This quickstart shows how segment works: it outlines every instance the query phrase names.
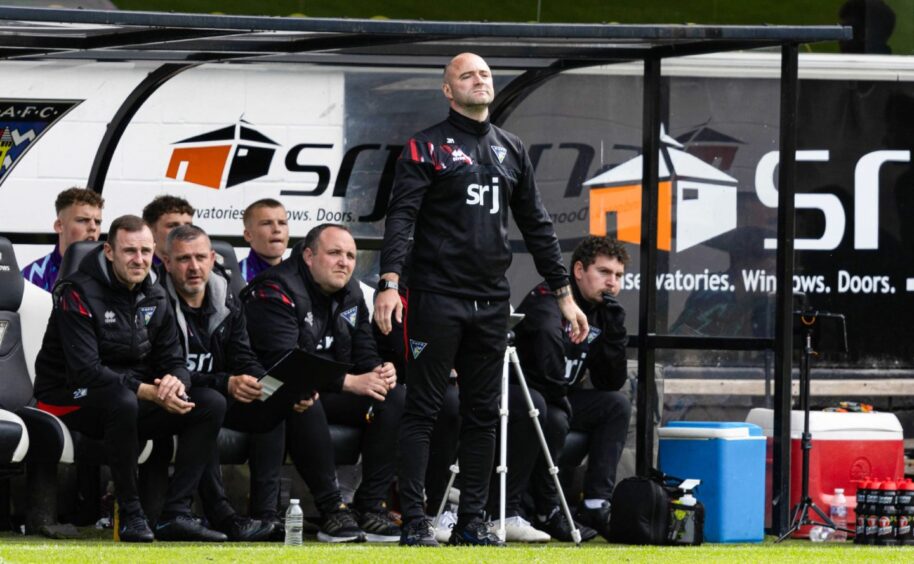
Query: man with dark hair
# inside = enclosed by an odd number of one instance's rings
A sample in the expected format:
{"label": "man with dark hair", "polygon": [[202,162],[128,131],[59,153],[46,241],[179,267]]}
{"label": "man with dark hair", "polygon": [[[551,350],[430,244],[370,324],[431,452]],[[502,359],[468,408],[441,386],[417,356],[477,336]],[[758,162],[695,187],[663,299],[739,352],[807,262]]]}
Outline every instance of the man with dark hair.
{"label": "man with dark hair", "polygon": [[458,521],[449,539],[451,544],[502,545],[501,541],[489,532],[483,518],[493,463],[501,371],[506,346],[510,290],[505,274],[512,258],[507,219],[512,214],[540,274],[546,278],[564,317],[569,320],[575,341],[585,338],[588,322],[573,300],[553,225],[538,195],[532,163],[520,139],[490,123],[488,106],[494,100],[493,77],[484,59],[472,53],[463,53],[453,58],[445,68],[442,90],[451,107],[448,119],[415,135],[405,146],[397,167],[386,223],[374,320],[384,334],[390,333],[392,316],[402,320],[403,305],[396,290],[408,256],[411,263],[407,329],[409,342],[407,405],[400,430],[399,479],[404,528],[400,544],[438,546],[423,506],[424,484],[431,432],[442,403],[452,367],[458,373],[462,421],[459,451],[462,484]]}
{"label": "man with dark hair", "polygon": [[[625,442],[632,408],[627,396],[619,392],[627,377],[625,311],[617,300],[628,255],[622,244],[609,238],[590,236],[582,241],[573,252],[571,265],[573,298],[587,316],[590,328],[586,340],[576,344],[568,337],[568,329],[546,283],[536,286],[525,298],[516,311],[526,316],[516,329],[516,346],[523,371],[533,394],[541,395],[545,403],[545,433],[553,461],[557,459],[570,429],[582,430],[589,435],[589,458],[584,484],[584,500],[577,512],[577,520],[608,538],[610,504],[617,467]],[[511,436],[509,442],[526,449],[509,462],[509,481],[521,479],[532,471],[531,486],[536,512],[534,525],[559,540],[571,540],[571,527],[559,509],[560,501],[535,435],[529,433],[520,437]],[[525,487],[515,488],[509,482],[508,493],[522,491]],[[593,389],[585,389],[581,386],[588,378]],[[528,461],[537,461],[532,468]]]}
{"label": "man with dark hair", "polygon": [[178,435],[175,468],[155,537],[161,540],[225,541],[224,534],[205,528],[191,516],[191,503],[206,462],[212,454],[225,411],[225,400],[218,392],[204,388],[195,388],[189,398],[190,380],[181,347],[174,315],[163,288],[156,283],[150,269],[154,245],[151,231],[140,217],[127,215],[113,221],[104,247],[84,258],[76,272],[55,286],[54,307],[36,364],[35,394],[39,408],[60,417],[69,428],[104,440],[120,513],[120,539],[129,542],[150,542],[154,539],[138,499],[136,480],[139,440]]}
{"label": "man with dark hair", "polygon": [[164,269],[160,266],[163,261],[162,257],[166,243],[166,238],[169,232],[175,227],[192,223],[195,210],[191,204],[185,199],[170,195],[159,195],[143,208],[142,213],[143,219],[151,229],[155,243],[155,256],[153,262],[158,268],[158,274],[164,277]]}
{"label": "man with dark hair", "polygon": [[59,193],[55,201],[56,217],[53,227],[58,236],[58,241],[51,253],[27,265],[22,271],[23,277],[28,281],[45,290],[50,292],[56,282],[62,258],[71,244],[80,241],[95,241],[99,238],[104,200],[100,194],[86,188],[73,187]]}
{"label": "man with dark hair", "polygon": [[239,263],[241,273],[246,282],[250,282],[255,276],[264,270],[281,262],[288,246],[289,238],[289,229],[287,215],[285,208],[279,201],[269,198],[264,198],[254,202],[245,209],[243,216],[244,231],[243,237],[251,246],[248,256]]}
{"label": "man with dark hair", "polygon": [[[250,347],[243,310],[226,277],[214,272],[215,254],[208,236],[201,228],[193,225],[183,225],[173,229],[168,235],[164,254],[167,276],[164,285],[174,308],[193,387],[214,388],[227,398],[229,403],[224,425],[235,430],[260,434],[276,427],[293,408],[302,412],[312,401],[308,400],[296,404],[295,399],[280,394],[270,403],[260,401],[262,386],[258,378],[266,374]],[[209,522],[234,541],[260,541],[268,539],[274,531],[274,523],[241,518],[228,502],[222,480],[217,449],[208,463],[200,484],[201,499]],[[252,513],[259,513],[264,509],[252,505]],[[254,464],[267,462],[258,459]]]}
{"label": "man with dark hair", "polygon": [[[252,346],[264,366],[271,366],[295,347],[336,361],[354,365],[350,372],[324,392],[309,410],[286,419],[286,427],[291,458],[311,491],[324,521],[317,539],[329,542],[367,541],[394,542],[399,539],[400,530],[390,519],[386,505],[387,496],[394,472],[393,453],[396,447],[396,430],[402,411],[404,392],[396,383],[396,372],[392,364],[381,360],[372,336],[368,313],[358,281],[352,277],[356,259],[356,245],[347,227],[335,224],[324,224],[311,229],[300,249],[287,260],[257,276],[242,293]],[[362,440],[363,479],[354,499],[355,515],[342,501],[338,485],[328,422],[365,427]]]}

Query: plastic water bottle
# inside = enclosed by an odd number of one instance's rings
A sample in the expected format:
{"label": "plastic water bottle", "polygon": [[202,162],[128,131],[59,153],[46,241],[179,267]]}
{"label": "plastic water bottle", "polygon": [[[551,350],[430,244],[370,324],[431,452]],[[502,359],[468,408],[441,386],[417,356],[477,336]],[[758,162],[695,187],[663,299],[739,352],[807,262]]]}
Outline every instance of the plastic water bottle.
{"label": "plastic water bottle", "polygon": [[285,520],[285,545],[290,546],[300,546],[302,543],[303,517],[303,512],[299,503],[299,499],[291,499],[290,504],[287,510]]}
{"label": "plastic water bottle", "polygon": [[840,529],[847,529],[847,501],[845,497],[843,488],[836,488],[830,507],[830,518],[836,527],[828,540],[832,542],[845,542],[847,539],[847,534],[845,530]]}
{"label": "plastic water bottle", "polygon": [[812,527],[809,531],[809,537],[810,541],[815,542],[823,542],[828,541],[833,533],[833,529],[819,525],[817,525]]}

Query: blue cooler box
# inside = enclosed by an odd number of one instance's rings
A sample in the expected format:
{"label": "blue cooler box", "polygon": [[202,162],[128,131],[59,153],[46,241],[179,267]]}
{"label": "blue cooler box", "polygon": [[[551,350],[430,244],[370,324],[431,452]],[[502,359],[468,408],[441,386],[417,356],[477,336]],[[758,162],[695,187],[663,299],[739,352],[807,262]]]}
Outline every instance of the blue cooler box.
{"label": "blue cooler box", "polygon": [[766,440],[759,426],[747,423],[725,422],[685,422],[672,422],[666,427],[660,428],[659,465],[662,472],[683,479],[695,478],[702,480],[695,495],[705,506],[704,539],[709,542],[762,542],[764,535],[764,512]]}

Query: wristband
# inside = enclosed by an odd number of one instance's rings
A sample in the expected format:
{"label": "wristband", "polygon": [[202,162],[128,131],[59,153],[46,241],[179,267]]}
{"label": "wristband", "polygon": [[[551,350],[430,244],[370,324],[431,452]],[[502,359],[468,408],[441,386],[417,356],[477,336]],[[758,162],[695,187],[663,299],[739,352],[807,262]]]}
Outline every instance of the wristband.
{"label": "wristband", "polygon": [[398,282],[385,279],[380,279],[378,286],[378,291],[383,291],[391,289],[398,290],[399,287]]}
{"label": "wristband", "polygon": [[570,285],[567,285],[553,291],[554,296],[557,298],[562,298],[566,296],[571,296],[571,289]]}

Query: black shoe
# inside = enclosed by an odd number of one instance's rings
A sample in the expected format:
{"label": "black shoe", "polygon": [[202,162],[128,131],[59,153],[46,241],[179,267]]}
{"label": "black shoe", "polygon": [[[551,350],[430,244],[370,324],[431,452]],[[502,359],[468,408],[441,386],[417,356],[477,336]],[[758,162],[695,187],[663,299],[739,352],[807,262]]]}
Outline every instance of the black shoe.
{"label": "black shoe", "polygon": [[452,531],[448,544],[452,546],[479,546],[502,547],[506,546],[504,542],[493,532],[490,529],[487,523],[481,517],[473,517],[466,524],[462,524],[460,518]]}
{"label": "black shoe", "polygon": [[155,529],[155,539],[162,541],[182,541],[205,542],[226,542],[227,536],[220,532],[206,528],[200,522],[189,515],[177,515],[177,516],[158,522]]}
{"label": "black shoe", "polygon": [[609,501],[604,500],[599,508],[588,508],[583,503],[579,506],[575,516],[576,520],[585,525],[595,530],[608,541],[610,537],[610,525],[611,505]]}
{"label": "black shoe", "polygon": [[396,542],[400,540],[401,536],[401,529],[391,518],[385,504],[382,503],[376,507],[368,510],[363,510],[359,511],[359,517],[358,526],[365,534],[365,540],[368,542]]}
{"label": "black shoe", "polygon": [[435,537],[434,530],[429,519],[422,517],[410,521],[403,526],[399,542],[400,546],[412,546],[435,547],[440,546]]}
{"label": "black shoe", "polygon": [[317,535],[318,540],[322,542],[340,543],[351,542],[365,542],[365,533],[360,529],[352,511],[345,504],[341,503],[334,511],[328,513],[324,516],[323,523]]}
{"label": "black shoe", "polygon": [[267,540],[269,542],[284,542],[285,536],[285,528],[283,520],[275,513],[271,512],[251,516],[265,524],[270,524],[272,527],[272,531]]}
{"label": "black shoe", "polygon": [[261,542],[268,541],[273,533],[274,527],[273,522],[256,520],[234,514],[223,521],[216,529],[226,535],[230,541],[237,542]]}
{"label": "black shoe", "polygon": [[[547,533],[555,540],[563,542],[574,542],[572,535],[572,528],[561,509],[557,507],[552,510],[547,520],[541,520],[538,515],[531,523],[534,527]],[[575,522],[575,526],[579,529],[582,543],[591,540],[597,536],[597,531],[585,525]]]}
{"label": "black shoe", "polygon": [[145,516],[142,512],[127,514],[121,514],[118,533],[120,541],[125,542],[153,542],[154,538],[152,530],[150,529]]}

